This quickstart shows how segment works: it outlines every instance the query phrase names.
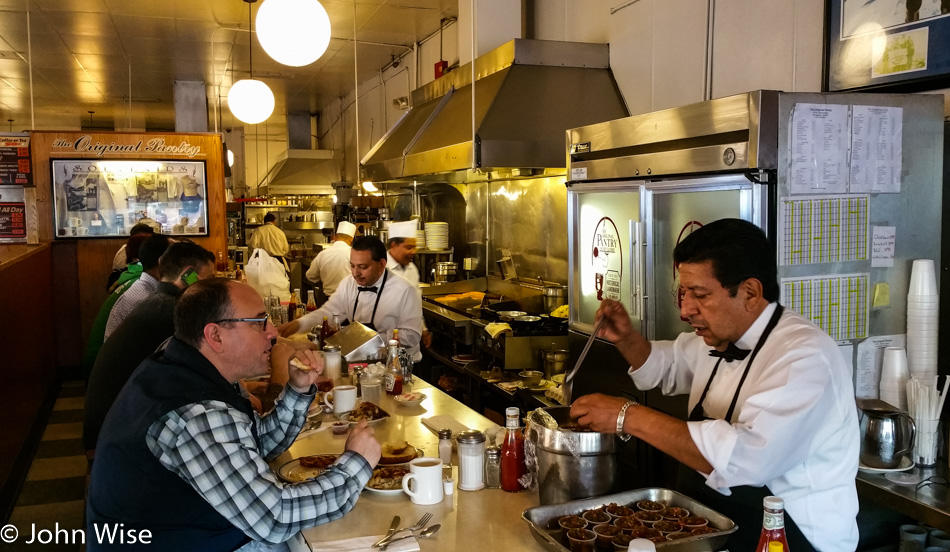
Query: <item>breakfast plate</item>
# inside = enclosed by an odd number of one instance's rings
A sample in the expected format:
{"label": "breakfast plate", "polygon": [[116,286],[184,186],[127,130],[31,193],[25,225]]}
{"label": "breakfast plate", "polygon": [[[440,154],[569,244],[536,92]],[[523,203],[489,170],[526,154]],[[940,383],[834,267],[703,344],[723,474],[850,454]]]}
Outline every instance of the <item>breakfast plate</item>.
{"label": "breakfast plate", "polygon": [[906,471],[912,469],[915,464],[910,458],[904,457],[897,468],[875,468],[868,466],[859,463],[858,470],[868,473],[890,473]]}
{"label": "breakfast plate", "polygon": [[402,483],[403,476],[409,473],[409,468],[404,466],[381,466],[374,469],[372,476],[365,488],[368,491],[380,494],[403,494]]}
{"label": "breakfast plate", "polygon": [[[317,476],[321,473],[330,465],[338,459],[339,454],[320,454],[291,460],[280,466],[277,471],[278,477],[288,483],[298,483]],[[308,466],[301,465],[303,463],[308,463],[308,459],[312,459],[312,465]]]}
{"label": "breakfast plate", "polygon": [[390,417],[389,413],[371,402],[363,402],[357,409],[337,415],[338,420],[349,423],[352,426],[357,424],[361,421],[366,420],[371,427],[384,421]]}
{"label": "breakfast plate", "polygon": [[542,393],[557,386],[557,384],[552,381],[548,380],[542,380],[537,386],[528,388],[526,386],[524,389],[532,393]]}

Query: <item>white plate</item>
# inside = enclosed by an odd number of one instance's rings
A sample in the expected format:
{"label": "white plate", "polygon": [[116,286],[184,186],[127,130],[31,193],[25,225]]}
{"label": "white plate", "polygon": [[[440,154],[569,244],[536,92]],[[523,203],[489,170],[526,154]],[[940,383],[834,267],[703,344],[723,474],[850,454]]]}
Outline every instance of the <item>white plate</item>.
{"label": "white plate", "polygon": [[541,380],[538,386],[533,387],[529,388],[522,386],[522,388],[530,392],[535,393],[542,393],[557,386],[555,382],[548,380]]}
{"label": "white plate", "polygon": [[405,494],[402,488],[396,489],[377,489],[366,486],[364,490],[372,493],[386,495],[398,495],[400,494],[405,495]]}
{"label": "white plate", "polygon": [[427,398],[425,394],[417,392],[413,392],[409,393],[405,393],[400,395],[393,396],[393,400],[398,403],[405,406],[414,406],[418,405]]}
{"label": "white plate", "polygon": [[[339,420],[349,423],[351,427],[359,423],[359,421],[354,421],[349,419],[350,413],[343,413],[337,416]],[[381,418],[367,421],[369,426],[374,426],[379,424],[389,419],[390,415],[388,415]]]}
{"label": "white plate", "polygon": [[315,477],[325,470],[317,468],[305,468],[300,465],[300,459],[293,459],[280,466],[277,471],[278,477],[284,481],[290,483],[296,483],[304,481],[310,478]]}
{"label": "white plate", "polygon": [[912,469],[915,464],[910,458],[904,457],[898,467],[890,469],[869,467],[859,463],[859,470],[868,473],[890,473],[906,471]]}

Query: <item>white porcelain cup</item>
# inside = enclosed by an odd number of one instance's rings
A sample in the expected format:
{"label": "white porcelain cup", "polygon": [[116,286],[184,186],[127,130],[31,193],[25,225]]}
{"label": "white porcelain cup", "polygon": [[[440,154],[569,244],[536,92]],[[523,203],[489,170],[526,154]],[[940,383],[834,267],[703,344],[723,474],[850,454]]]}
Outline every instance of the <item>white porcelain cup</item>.
{"label": "white porcelain cup", "polygon": [[356,406],[357,394],[357,388],[352,385],[344,385],[335,387],[327,393],[324,398],[324,402],[327,406],[332,408],[335,415],[354,410]]}
{"label": "white porcelain cup", "polygon": [[85,235],[89,235],[90,229],[87,227],[82,226],[84,227],[78,227],[78,235],[85,236]]}
{"label": "white porcelain cup", "polygon": [[927,296],[936,295],[937,291],[934,266],[933,260],[927,259],[918,259],[913,261],[908,294]]}
{"label": "white porcelain cup", "polygon": [[82,218],[78,217],[68,217],[67,220],[67,225],[70,227],[78,227],[82,225]]}
{"label": "white porcelain cup", "polygon": [[443,499],[444,493],[442,478],[442,462],[439,458],[422,457],[411,461],[409,467],[410,472],[403,477],[402,485],[405,493],[409,495],[412,502],[419,505],[428,505],[440,503]]}

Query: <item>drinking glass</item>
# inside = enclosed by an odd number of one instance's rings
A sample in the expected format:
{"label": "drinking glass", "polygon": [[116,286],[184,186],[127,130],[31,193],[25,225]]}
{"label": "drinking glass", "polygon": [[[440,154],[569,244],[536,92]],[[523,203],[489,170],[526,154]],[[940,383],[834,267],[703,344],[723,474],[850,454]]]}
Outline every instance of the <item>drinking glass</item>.
{"label": "drinking glass", "polygon": [[360,385],[362,393],[362,398],[363,402],[370,402],[380,406],[381,401],[382,387],[382,379],[378,376],[363,373],[360,377]]}

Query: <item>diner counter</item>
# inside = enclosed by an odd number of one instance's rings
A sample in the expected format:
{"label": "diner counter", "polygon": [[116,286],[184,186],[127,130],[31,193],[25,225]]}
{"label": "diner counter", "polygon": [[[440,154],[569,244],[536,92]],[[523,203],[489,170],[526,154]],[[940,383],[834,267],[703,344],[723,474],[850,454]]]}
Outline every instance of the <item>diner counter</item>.
{"label": "diner counter", "polygon": [[888,479],[885,473],[871,473],[859,471],[856,482],[859,496],[862,500],[872,500],[925,524],[950,532],[950,490],[948,476],[948,468],[943,459],[938,459],[939,463],[933,468],[913,468],[905,472],[898,472],[893,475],[917,476],[918,483],[900,484]]}
{"label": "diner counter", "polygon": [[[456,487],[454,493],[438,504],[427,506],[414,505],[405,493],[387,494],[364,490],[353,510],[342,518],[304,531],[305,538],[319,551],[319,543],[359,537],[384,534],[395,515],[400,515],[403,527],[413,524],[425,513],[434,514],[430,524],[441,524],[441,528],[432,538],[419,540],[421,551],[482,550],[545,550],[543,546],[534,539],[526,522],[520,520],[524,509],[540,506],[537,490],[510,494],[499,489],[484,489],[477,491],[462,491]],[[411,390],[424,393],[427,397],[419,406],[402,406],[384,394],[381,407],[392,416],[375,427],[376,435],[380,442],[405,440],[431,457],[438,457],[438,436],[421,422],[422,418],[437,415],[448,416],[470,429],[502,431],[497,425],[423,380],[417,378]],[[346,435],[335,436],[330,430],[324,430],[298,441],[271,464],[275,470],[291,459],[313,454],[342,452]],[[453,453],[453,478],[458,481],[456,449]]]}

